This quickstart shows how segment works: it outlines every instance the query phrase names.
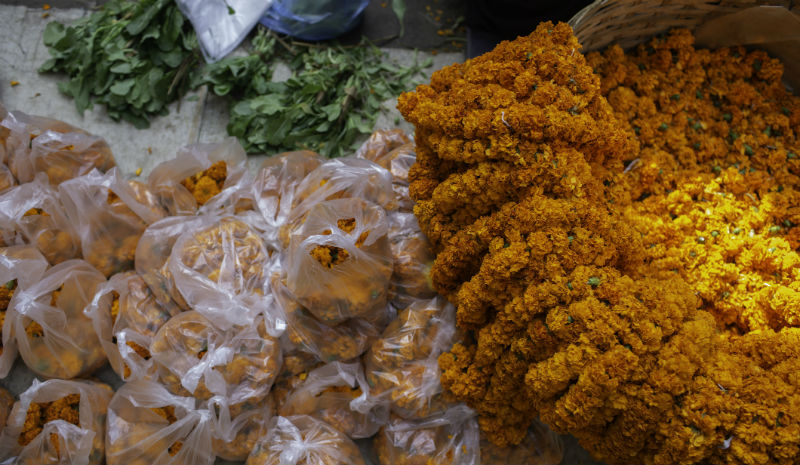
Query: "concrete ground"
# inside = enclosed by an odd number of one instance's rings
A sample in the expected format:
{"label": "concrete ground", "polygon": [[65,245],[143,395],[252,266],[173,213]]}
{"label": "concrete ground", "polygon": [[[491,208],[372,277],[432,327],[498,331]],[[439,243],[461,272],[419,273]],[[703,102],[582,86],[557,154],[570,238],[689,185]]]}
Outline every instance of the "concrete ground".
{"label": "concrete ground", "polygon": [[[225,128],[228,117],[226,102],[202,89],[192,93],[181,102],[171,106],[169,115],[153,119],[150,128],[139,130],[129,124],[113,122],[99,106],[79,116],[72,100],[58,92],[57,84],[64,76],[50,74],[41,75],[36,71],[50,55],[40,39],[46,23],[56,20],[67,23],[90,13],[100,1],[84,0],[50,0],[51,9],[45,11],[41,7],[47,2],[36,0],[0,0],[0,102],[8,109],[62,120],[105,138],[114,152],[117,163],[125,174],[132,177],[141,168],[141,178],[146,177],[155,165],[174,156],[180,146],[193,143],[217,141],[227,136]],[[432,57],[433,65],[420,80],[427,81],[434,70],[464,60],[462,18],[463,2],[456,0],[408,0],[405,22],[406,34],[402,37],[394,37],[400,29],[391,7],[391,0],[373,0],[366,11],[364,22],[346,40],[363,34],[382,45],[389,59],[401,64],[413,62],[416,47],[420,58]],[[29,386],[34,376],[19,359],[8,378],[0,381],[0,385],[18,394]],[[393,100],[385,101],[375,129],[398,127],[410,133],[414,129],[401,118]],[[570,438],[565,437],[566,452],[563,464],[598,464]],[[109,367],[96,374],[97,378],[116,387],[122,383]],[[250,156],[251,167],[256,167],[269,154]],[[441,34],[437,31],[453,29],[452,33]]]}

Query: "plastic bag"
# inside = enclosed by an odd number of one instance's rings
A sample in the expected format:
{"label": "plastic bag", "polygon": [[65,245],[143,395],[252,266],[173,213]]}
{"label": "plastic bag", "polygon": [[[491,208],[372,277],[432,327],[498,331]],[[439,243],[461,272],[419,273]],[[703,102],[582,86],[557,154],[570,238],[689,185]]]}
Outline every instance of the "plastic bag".
{"label": "plastic bag", "polygon": [[499,447],[484,438],[480,441],[481,459],[481,465],[557,465],[562,462],[564,455],[563,439],[546,425],[536,419],[531,426],[522,442],[518,446],[504,447]]}
{"label": "plastic bag", "polygon": [[325,422],[353,439],[371,437],[388,420],[388,410],[385,405],[377,404],[368,405],[366,401],[369,391],[361,362],[347,363],[333,362],[310,372],[302,384],[292,391],[283,403],[279,405],[278,412],[281,416],[308,415]]}
{"label": "plastic bag", "polygon": [[440,296],[428,301],[418,301],[398,313],[398,317],[390,323],[379,339],[374,342],[364,358],[366,375],[371,389],[371,396],[390,401],[392,412],[405,418],[421,418],[442,410],[448,406],[439,381],[438,356],[451,346],[455,332],[455,309]]}
{"label": "plastic bag", "polygon": [[9,391],[4,388],[0,387],[0,434],[1,434],[7,423],[8,418],[15,402],[15,398]]}
{"label": "plastic bag", "polygon": [[3,164],[7,163],[7,150],[6,148],[7,142],[10,132],[6,127],[1,124],[2,121],[6,119],[8,112],[2,104],[0,103],[0,160]]}
{"label": "plastic bag", "polygon": [[[17,344],[10,323],[11,319],[6,317],[6,312],[17,288],[25,289],[38,282],[41,278],[48,266],[47,261],[34,246],[15,246],[0,249],[0,315],[2,315],[2,339],[0,347],[0,378],[5,378],[11,369],[18,353]],[[0,422],[0,428],[5,423]]]}
{"label": "plastic bag", "polygon": [[169,260],[168,267],[177,289],[188,306],[204,315],[220,328],[227,329],[234,325],[250,325],[259,313],[270,316],[269,332],[278,336],[285,326],[283,319],[272,310],[272,300],[265,295],[268,274],[278,255],[274,250],[269,249],[256,230],[238,218],[230,216],[220,217],[208,215],[203,222],[184,232],[174,243]]}
{"label": "plastic bag", "polygon": [[476,465],[480,464],[479,433],[477,419],[473,411],[460,403],[441,413],[422,420],[410,421],[394,417],[383,427],[374,440],[374,447],[380,465]]}
{"label": "plastic bag", "polygon": [[189,307],[175,286],[174,280],[169,269],[169,259],[174,245],[177,240],[184,232],[198,229],[208,221],[205,217],[185,216],[168,217],[154,223],[147,228],[139,239],[135,254],[135,267],[136,271],[148,285],[159,303],[170,311],[174,308],[189,309]]}
{"label": "plastic bag", "polygon": [[122,386],[113,397],[108,406],[108,423],[106,433],[107,465],[210,465],[214,463],[215,457],[211,449],[213,425],[213,417],[207,409],[195,409],[195,399],[173,395],[157,382],[143,380],[135,380]]}
{"label": "plastic bag", "polygon": [[213,451],[220,458],[231,461],[243,461],[247,459],[257,440],[266,434],[269,422],[274,414],[274,407],[269,396],[262,404],[253,409],[243,411],[233,418],[226,398],[216,396],[208,401],[209,410],[216,413],[216,418],[213,441]]}
{"label": "plastic bag", "polygon": [[64,213],[64,207],[56,190],[49,185],[44,175],[38,175],[32,182],[16,186],[0,196],[0,239],[1,245],[30,244],[35,245],[47,259],[49,263],[54,265],[73,258],[80,258],[81,252],[79,237]]}
{"label": "plastic bag", "polygon": [[[400,130],[398,134],[388,131],[388,136],[382,131],[375,132],[370,138],[357,152],[356,156],[371,160],[390,172],[392,176],[392,188],[395,194],[395,201],[400,211],[412,213],[414,203],[409,194],[409,171],[412,165],[416,163],[416,155],[414,143],[410,142],[397,145],[401,140],[409,140]],[[388,152],[384,150],[391,148]]]}
{"label": "plastic bag", "polygon": [[[5,164],[0,163],[0,194],[4,193],[11,188],[17,185],[17,182],[13,175],[9,169]],[[0,145],[0,150],[2,150],[2,145]]]}
{"label": "plastic bag", "polygon": [[273,248],[282,248],[282,244],[288,243],[288,236],[283,239],[277,237],[282,228],[288,233],[286,226],[290,216],[297,186],[308,174],[322,164],[324,160],[319,154],[309,151],[293,151],[273,156],[264,161],[253,179],[249,196],[253,199],[257,210],[263,218],[266,234],[265,239]]}
{"label": "plastic bag", "polygon": [[416,299],[430,299],[436,295],[430,276],[430,270],[435,257],[429,242],[421,230],[413,213],[393,212],[388,215],[390,245],[393,258],[393,272],[390,284],[389,297],[392,302],[400,306],[406,306],[410,304]]}
{"label": "plastic bag", "polygon": [[328,200],[347,198],[363,199],[378,205],[387,210],[395,210],[397,206],[392,188],[392,175],[385,169],[371,161],[353,157],[343,157],[327,161],[309,173],[296,188],[289,223],[290,233],[300,225],[308,212],[318,203]]}
{"label": "plastic bag", "polygon": [[245,465],[365,465],[365,461],[358,447],[347,436],[326,423],[308,416],[298,416],[286,417],[278,416],[273,418],[268,429],[268,433],[259,440],[247,460]]}
{"label": "plastic bag", "polygon": [[160,198],[162,204],[172,216],[194,214],[198,208],[208,211],[220,208],[230,196],[247,183],[245,177],[247,158],[246,153],[236,138],[229,137],[218,143],[189,145],[179,149],[176,158],[161,163],[154,168],[148,178],[148,184]]}
{"label": "plastic bag", "polygon": [[8,424],[0,436],[0,457],[14,459],[9,462],[19,465],[67,464],[72,465],[86,464],[101,465],[105,455],[104,440],[107,406],[113,393],[110,387],[105,384],[82,380],[51,380],[43,382],[34,379],[33,384],[21,394],[8,419]]}
{"label": "plastic bag", "polygon": [[323,323],[334,324],[355,317],[371,317],[386,306],[389,280],[392,272],[391,252],[387,235],[388,226],[384,209],[360,199],[337,199],[319,203],[312,208],[301,228],[291,234],[286,266],[286,286],[303,306]]}
{"label": "plastic bag", "polygon": [[194,311],[179,313],[160,328],[150,347],[150,351],[158,366],[160,380],[170,391],[178,395],[193,396],[200,400],[207,400],[216,395],[222,396],[230,402],[232,416],[237,416],[243,411],[258,406],[266,397],[281,366],[281,354],[279,341],[267,334],[263,320],[245,327],[236,327],[226,332],[214,326],[204,315]]}
{"label": "plastic bag", "polygon": [[378,130],[372,133],[368,139],[361,145],[354,155],[355,157],[367,159],[377,163],[388,170],[390,165],[388,162],[392,158],[387,155],[401,146],[412,143],[411,139],[400,129],[394,129],[390,130]]}
{"label": "plastic bag", "polygon": [[331,39],[340,36],[355,27],[361,19],[363,11],[370,2],[366,0],[317,0],[313,1],[301,0],[275,0],[260,21],[264,26],[284,34],[304,40],[315,41]]}
{"label": "plastic bag", "polygon": [[156,333],[178,310],[170,311],[158,304],[144,280],[134,272],[127,272],[112,276],[110,280],[99,287],[85,313],[92,320],[95,332],[103,347],[113,370],[125,381],[154,376],[154,363],[148,350]]}
{"label": "plastic bag", "polygon": [[213,63],[223,58],[237,47],[253,28],[271,4],[273,0],[177,0],[177,5],[185,17],[190,20],[195,30],[202,53],[207,63]]}
{"label": "plastic bag", "polygon": [[157,203],[151,191],[144,185],[136,181],[124,181],[115,168],[104,174],[94,170],[88,174],[62,183],[59,188],[68,217],[79,234],[84,258],[107,277],[117,273],[133,269],[134,265],[135,252],[139,239],[147,225],[164,217],[166,213]]}
{"label": "plastic bag", "polygon": [[16,338],[22,359],[33,372],[45,377],[66,379],[89,375],[106,362],[106,355],[99,341],[93,334],[92,322],[83,312],[90,302],[98,287],[106,281],[102,274],[84,260],[70,260],[50,268],[37,283],[15,292],[6,315],[9,320],[10,329]]}
{"label": "plastic bag", "polygon": [[286,332],[280,339],[283,355],[283,363],[280,371],[273,384],[270,394],[271,401],[276,407],[284,404],[285,400],[292,391],[303,383],[307,377],[309,372],[316,368],[323,366],[324,364],[316,355],[302,350],[292,343]]}
{"label": "plastic bag", "polygon": [[335,361],[346,361],[363,354],[374,340],[379,337],[385,315],[374,321],[358,318],[351,319],[334,326],[330,326],[322,323],[298,303],[278,277],[272,280],[273,293],[287,320],[287,329],[286,333],[290,341],[304,351],[313,354],[321,360],[328,362]]}
{"label": "plastic bag", "polygon": [[8,165],[17,180],[23,183],[30,182],[38,172],[47,174],[50,184],[57,185],[66,180],[86,174],[95,168],[104,172],[115,166],[115,161],[110,148],[103,138],[91,135],[84,131],[60,121],[36,116],[31,116],[21,112],[10,112],[0,124],[10,131],[6,144],[8,151]]}

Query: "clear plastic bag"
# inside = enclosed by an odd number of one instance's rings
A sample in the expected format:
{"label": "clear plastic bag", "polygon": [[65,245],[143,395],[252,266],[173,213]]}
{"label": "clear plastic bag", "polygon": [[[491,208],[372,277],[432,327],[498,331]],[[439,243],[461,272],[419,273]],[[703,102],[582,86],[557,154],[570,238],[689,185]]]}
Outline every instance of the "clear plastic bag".
{"label": "clear plastic bag", "polygon": [[[390,172],[392,176],[392,188],[395,194],[395,202],[399,210],[408,213],[412,212],[414,203],[409,194],[409,170],[416,162],[415,144],[409,142],[394,148],[390,151],[385,153],[379,150],[370,149],[369,140],[362,148],[369,147],[362,152],[365,158],[374,162],[381,166]],[[362,153],[361,148],[358,153]]]}
{"label": "clear plastic bag", "polygon": [[0,434],[1,434],[7,423],[8,418],[15,402],[15,398],[9,391],[4,388],[0,387]]}
{"label": "clear plastic bag", "polygon": [[81,252],[79,236],[64,213],[64,207],[56,190],[49,185],[44,175],[39,175],[31,182],[17,186],[0,195],[0,239],[1,245],[30,244],[35,245],[47,259],[49,263],[54,265],[73,258],[80,258]]}
{"label": "clear plastic bag", "polygon": [[364,438],[374,435],[388,419],[388,410],[385,405],[379,404],[368,405],[366,401],[369,391],[361,362],[344,363],[334,362],[311,371],[301,385],[297,386],[279,406],[278,412],[281,416],[308,415],[325,422],[353,439]]}
{"label": "clear plastic bag", "polygon": [[144,185],[136,181],[124,181],[115,168],[104,174],[94,170],[86,175],[62,183],[59,188],[67,215],[77,231],[80,238],[84,258],[107,277],[134,268],[135,251],[140,237],[147,225],[164,217],[166,213],[158,204],[152,192]]}
{"label": "clear plastic bag", "polygon": [[430,276],[430,270],[435,257],[429,242],[421,230],[413,213],[393,212],[388,214],[390,243],[393,259],[393,272],[390,284],[389,297],[392,302],[400,306],[406,306],[410,304],[416,299],[430,299],[436,295]]}
{"label": "clear plastic bag", "polygon": [[218,209],[247,182],[245,178],[247,158],[246,153],[236,138],[230,137],[218,143],[188,145],[179,150],[176,158],[163,162],[154,168],[148,178],[148,184],[159,197],[162,204],[172,216],[194,214],[198,208],[208,211]]}
{"label": "clear plastic bag", "polygon": [[531,426],[522,442],[518,446],[504,447],[498,447],[482,437],[480,443],[481,465],[557,465],[562,462],[564,455],[564,446],[561,437],[537,419]]}
{"label": "clear plastic bag", "polygon": [[[16,339],[13,334],[11,320],[5,316],[16,289],[26,289],[40,280],[48,266],[47,261],[35,247],[29,245],[0,248],[0,315],[2,315],[2,343],[0,347],[0,378],[5,378],[11,369],[18,353]],[[5,422],[0,422],[1,426]]]}
{"label": "clear plastic bag", "polygon": [[344,434],[326,423],[308,416],[296,416],[288,417],[276,416],[272,420],[268,429],[268,433],[258,441],[247,460],[245,465],[366,465],[358,446]]}
{"label": "clear plastic bag", "polygon": [[443,412],[421,420],[411,421],[394,417],[383,427],[373,441],[379,464],[384,465],[478,465],[480,461],[479,432],[476,416],[472,410],[460,403]]}
{"label": "clear plastic bag", "polygon": [[391,406],[392,412],[405,418],[422,418],[447,408],[449,401],[445,399],[439,379],[438,356],[452,344],[455,328],[455,309],[440,296],[428,301],[418,301],[398,313],[398,317],[390,323],[379,339],[374,342],[364,358],[366,375],[371,389],[371,396],[388,401]]}
{"label": "clear plastic bag", "polygon": [[364,353],[373,341],[380,336],[385,315],[375,321],[358,318],[351,319],[334,326],[327,325],[319,321],[298,302],[278,277],[274,277],[272,281],[273,294],[287,320],[287,338],[301,350],[313,354],[321,360],[326,362],[350,360]]}
{"label": "clear plastic bag", "polygon": [[[281,340],[283,348],[283,364],[280,372],[276,378],[271,389],[269,396],[273,405],[277,407],[284,404],[286,399],[293,390],[301,385],[307,377],[309,372],[314,369],[324,365],[316,355],[294,348],[285,335]],[[288,350],[287,347],[293,347]]]}
{"label": "clear plastic bag", "polygon": [[377,163],[386,169],[390,169],[390,163],[391,157],[387,155],[401,146],[412,143],[412,141],[401,129],[393,129],[389,130],[378,130],[372,133],[368,139],[361,145],[354,155],[355,157],[367,159]]}
{"label": "clear plastic bag", "polygon": [[256,407],[266,398],[271,386],[281,367],[281,353],[279,341],[267,334],[263,320],[245,327],[235,327],[226,331],[214,326],[206,317],[194,310],[178,314],[161,327],[150,346],[150,352],[158,365],[159,379],[172,392],[178,395],[192,396],[202,401],[217,395],[224,397],[230,403],[232,416],[237,416],[243,411]]}
{"label": "clear plastic bag", "polygon": [[269,396],[261,405],[249,410],[244,411],[233,417],[227,399],[217,396],[208,401],[209,410],[216,413],[213,443],[213,449],[216,455],[224,460],[235,461],[243,461],[247,459],[257,440],[266,434],[269,422],[274,414],[274,407]]}
{"label": "clear plastic bag", "polygon": [[304,40],[315,41],[332,39],[347,32],[357,25],[361,18],[363,11],[370,2],[366,0],[318,0],[314,1],[294,0],[275,0],[260,21],[264,26],[284,34]]}
{"label": "clear plastic bag", "polygon": [[308,212],[318,203],[328,200],[347,198],[363,199],[378,205],[387,210],[395,210],[397,206],[392,188],[392,176],[388,171],[377,164],[368,160],[352,157],[343,157],[327,161],[309,173],[296,188],[292,211],[289,220],[290,233],[300,225]]}
{"label": "clear plastic bag", "polygon": [[[17,182],[10,170],[4,163],[0,163],[0,194],[1,194],[7,191],[11,188],[17,185]],[[0,150],[2,150],[2,145],[0,145]]]}
{"label": "clear plastic bag", "polygon": [[190,308],[175,286],[174,280],[169,269],[169,259],[174,245],[177,240],[184,232],[198,229],[207,222],[205,217],[188,216],[166,217],[154,223],[147,228],[139,239],[135,254],[135,270],[148,285],[159,303],[166,308],[178,308],[186,310]]}
{"label": "clear plastic bag", "polygon": [[16,465],[28,464],[35,465],[53,464],[74,465],[86,464],[101,465],[105,456],[104,439],[107,406],[113,393],[110,387],[105,384],[82,380],[54,380],[42,382],[34,380],[32,385],[20,395],[19,401],[14,405],[6,427],[0,436],[0,457],[7,458]]}
{"label": "clear plastic bag", "polygon": [[291,234],[289,249],[285,265],[287,287],[302,305],[323,323],[334,324],[356,317],[372,318],[376,313],[382,311],[387,302],[388,286],[392,271],[392,261],[388,238],[388,226],[384,209],[360,199],[337,199],[319,203],[310,210],[301,228]]}
{"label": "clear plastic bag", "polygon": [[311,151],[296,151],[279,154],[271,157],[264,161],[253,179],[249,195],[253,199],[256,209],[262,217],[265,224],[265,238],[272,247],[282,248],[282,244],[288,244],[288,237],[282,239],[278,236],[281,230],[288,234],[287,223],[289,219],[297,187],[302,180],[312,171],[321,165],[325,160],[318,154]]}
{"label": "clear plastic bag", "polygon": [[190,20],[195,30],[202,53],[208,63],[216,62],[224,57],[236,48],[252,29],[271,4],[273,0],[178,0],[177,5],[185,17]]}
{"label": "clear plastic bag", "polygon": [[8,165],[17,180],[23,183],[32,181],[37,173],[44,173],[48,176],[50,184],[57,185],[65,181],[89,173],[93,168],[104,172],[115,166],[115,161],[110,148],[103,138],[91,135],[84,131],[60,121],[36,116],[32,116],[19,112],[10,112],[0,124],[9,130],[6,146],[8,150]]}
{"label": "clear plastic bag", "polygon": [[214,418],[207,409],[195,409],[195,399],[173,395],[155,381],[135,380],[122,386],[109,402],[106,436],[106,459],[108,465],[212,465],[216,457],[211,449]]}
{"label": "clear plastic bag", "polygon": [[7,118],[8,112],[0,102],[0,162],[4,164],[7,163],[7,147],[6,149],[7,142],[10,132],[1,122]]}
{"label": "clear plastic bag", "polygon": [[273,266],[278,254],[267,246],[256,230],[240,219],[232,216],[219,217],[214,215],[206,215],[203,222],[184,232],[174,243],[169,260],[168,267],[177,289],[188,306],[204,315],[220,328],[227,329],[234,325],[251,325],[257,315],[264,314],[270,317],[269,331],[276,336],[286,327],[281,317],[272,310],[272,299],[266,295],[268,273]]}
{"label": "clear plastic bag", "polygon": [[113,370],[125,381],[153,376],[155,368],[149,349],[151,343],[158,329],[177,313],[177,309],[169,310],[158,304],[149,288],[142,278],[134,272],[125,272],[111,277],[109,281],[99,287],[85,313],[92,321],[95,332],[103,347]]}
{"label": "clear plastic bag", "polygon": [[46,271],[41,280],[30,286],[16,292],[9,306],[6,317],[18,344],[20,355],[27,366],[35,373],[44,377],[65,379],[87,376],[105,363],[106,355],[99,341],[93,334],[92,322],[84,313],[98,287],[106,281],[104,276],[88,263],[82,260],[70,260],[55,266]]}

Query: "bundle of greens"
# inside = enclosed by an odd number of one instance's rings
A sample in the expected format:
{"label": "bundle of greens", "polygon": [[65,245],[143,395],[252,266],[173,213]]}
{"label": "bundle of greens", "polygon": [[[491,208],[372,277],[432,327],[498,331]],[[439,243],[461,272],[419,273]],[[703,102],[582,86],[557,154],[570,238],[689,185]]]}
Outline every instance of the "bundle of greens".
{"label": "bundle of greens", "polygon": [[[393,98],[414,85],[412,80],[422,69],[431,65],[431,60],[405,67],[387,62],[384,52],[365,40],[357,46],[321,45],[293,42],[289,44],[271,32],[261,28],[252,40],[253,51],[249,56],[229,58],[208,66],[198,83],[206,83],[218,95],[232,95],[228,133],[237,137],[248,152],[277,152],[302,149],[308,149],[331,157],[342,156],[355,150],[364,136],[372,132],[382,102]],[[272,64],[279,61],[288,65],[293,75],[283,82],[271,82]]]}
{"label": "bundle of greens", "polygon": [[96,103],[104,104],[109,116],[116,121],[123,119],[140,128],[148,128],[150,116],[168,114],[167,105],[184,95],[189,89],[190,71],[198,65],[200,57],[196,36],[191,25],[180,12],[173,0],[111,0],[103,5],[101,10],[79,20],[70,26],[51,21],[44,30],[43,39],[52,57],[41,66],[39,72],[64,72],[70,80],[59,83],[59,90],[74,98],[77,110],[81,114]]}

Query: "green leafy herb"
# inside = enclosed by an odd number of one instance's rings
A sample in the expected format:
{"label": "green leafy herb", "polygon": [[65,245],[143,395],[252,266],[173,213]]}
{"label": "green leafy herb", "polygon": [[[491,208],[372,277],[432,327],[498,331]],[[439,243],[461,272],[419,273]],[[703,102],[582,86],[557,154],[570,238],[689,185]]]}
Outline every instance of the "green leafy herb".
{"label": "green leafy herb", "polygon": [[[425,67],[430,66],[430,60],[405,68],[386,62],[383,52],[368,42],[347,48],[338,45],[322,46],[299,43],[288,44],[273,33],[261,29],[253,40],[253,52],[249,57],[228,58],[208,67],[196,84],[207,83],[217,95],[232,95],[235,100],[230,109],[228,132],[239,139],[247,152],[254,153],[270,153],[302,149],[310,150],[333,157],[349,154],[359,145],[365,135],[371,133],[383,102],[396,96],[413,86],[412,79]],[[283,82],[272,82],[272,63],[278,61],[287,63],[293,75]]]}
{"label": "green leafy herb", "polygon": [[179,98],[189,89],[190,70],[199,63],[196,37],[190,23],[184,18],[173,0],[111,0],[103,5],[101,10],[78,20],[70,27],[58,22],[48,23],[43,34],[43,40],[52,56],[40,67],[39,72],[61,72],[69,75],[69,80],[59,83],[59,90],[75,99],[76,110],[81,114],[96,103],[105,105],[108,115],[116,121],[125,120],[140,128],[149,127],[149,117],[167,114],[167,105]]}

